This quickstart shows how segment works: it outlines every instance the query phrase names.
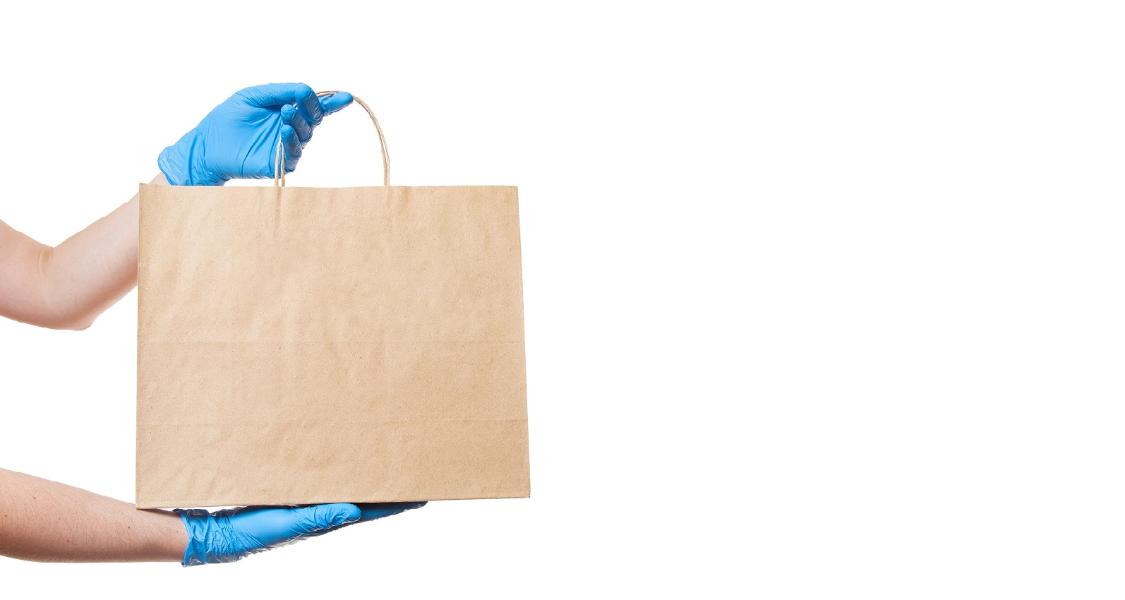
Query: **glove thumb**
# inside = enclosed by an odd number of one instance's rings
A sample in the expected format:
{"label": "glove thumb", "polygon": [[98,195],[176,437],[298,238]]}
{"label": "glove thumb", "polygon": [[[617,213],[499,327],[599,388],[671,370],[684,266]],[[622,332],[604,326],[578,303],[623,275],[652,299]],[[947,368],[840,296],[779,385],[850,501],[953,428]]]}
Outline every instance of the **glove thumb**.
{"label": "glove thumb", "polygon": [[322,111],[326,114],[332,114],[342,109],[350,104],[353,100],[353,96],[347,92],[338,91],[328,95],[319,98]]}

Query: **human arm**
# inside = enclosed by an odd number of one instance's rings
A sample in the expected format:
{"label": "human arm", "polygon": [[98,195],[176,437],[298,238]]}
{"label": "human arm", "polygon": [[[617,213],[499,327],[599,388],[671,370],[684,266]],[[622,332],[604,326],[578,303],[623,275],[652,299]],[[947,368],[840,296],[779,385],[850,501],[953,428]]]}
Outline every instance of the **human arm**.
{"label": "human arm", "polygon": [[[0,221],[0,316],[54,329],[85,329],[105,310],[135,286],[139,206],[137,195],[119,208],[57,246],[44,245]],[[269,84],[242,89],[210,112],[197,126],[160,154],[158,164],[162,172],[152,182],[182,185],[220,185],[233,178],[271,177],[279,138],[285,146],[286,171],[293,171],[312,132],[325,116],[346,107],[353,98],[344,91],[320,98],[305,84]]]}
{"label": "human arm", "polygon": [[[0,310],[0,316],[54,329],[86,329],[95,318],[129,291],[136,283],[138,196],[133,197],[111,213],[54,247],[40,243],[0,221]],[[157,175],[151,182],[159,184],[165,183],[163,175]]]}
{"label": "human arm", "polygon": [[42,562],[115,562],[176,561],[186,565],[228,562],[299,539],[315,536],[352,524],[389,516],[421,506],[422,502],[377,504],[336,503],[298,507],[252,507],[211,513],[201,510],[180,511],[138,510],[133,505],[63,484],[0,468],[0,555]]}
{"label": "human arm", "polygon": [[138,510],[132,505],[70,486],[12,471],[0,469],[0,554],[19,559],[56,562],[119,561],[180,561],[188,539],[178,514],[169,511]]}
{"label": "human arm", "polygon": [[[253,552],[357,522],[390,515],[421,504],[359,505],[345,503],[299,507],[256,507],[211,513],[204,511],[137,511],[133,506],[69,486],[0,469],[0,554],[33,560],[68,561],[183,560],[185,564],[232,561]],[[0,222],[0,315],[46,327],[82,329],[135,285],[139,205],[136,197],[56,247],[44,245]],[[267,177],[279,138],[287,149],[285,170],[291,171],[319,118],[348,104],[352,99],[345,92],[319,100],[307,85],[273,84],[244,89],[215,109],[202,123],[162,153],[159,163],[163,173],[153,183],[220,184],[233,177]]]}

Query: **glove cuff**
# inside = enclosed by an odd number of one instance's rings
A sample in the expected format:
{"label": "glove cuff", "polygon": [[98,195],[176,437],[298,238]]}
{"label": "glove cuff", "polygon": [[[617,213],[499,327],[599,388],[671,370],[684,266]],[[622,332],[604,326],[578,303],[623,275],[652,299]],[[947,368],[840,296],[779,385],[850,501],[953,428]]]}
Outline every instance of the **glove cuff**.
{"label": "glove cuff", "polygon": [[[211,516],[207,511],[199,509],[186,510],[176,509],[175,511],[179,516],[187,534],[187,541],[181,563],[185,567],[206,563],[205,543],[207,530]],[[172,180],[165,170],[165,176]]]}
{"label": "glove cuff", "polygon": [[214,514],[202,509],[174,510],[180,517],[188,538],[181,564],[187,566],[238,561],[246,553],[231,552],[228,544],[224,543],[223,526],[219,521],[227,518],[223,511]]}
{"label": "glove cuff", "polygon": [[158,167],[170,184],[175,185],[191,185],[188,181],[188,171],[186,158],[179,153],[176,146],[171,146],[164,149],[158,157]]}
{"label": "glove cuff", "polygon": [[199,167],[202,163],[202,154],[204,150],[193,130],[181,138],[175,145],[165,148],[158,157],[158,167],[170,184],[180,186],[208,186],[223,185],[228,179],[216,177]]}

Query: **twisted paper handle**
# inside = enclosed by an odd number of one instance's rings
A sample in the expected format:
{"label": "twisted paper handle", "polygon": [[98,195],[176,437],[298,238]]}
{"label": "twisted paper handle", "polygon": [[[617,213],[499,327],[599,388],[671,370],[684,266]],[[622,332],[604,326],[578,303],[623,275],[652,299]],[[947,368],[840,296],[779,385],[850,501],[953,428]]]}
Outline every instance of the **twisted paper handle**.
{"label": "twisted paper handle", "polygon": [[[353,101],[360,106],[367,112],[377,131],[381,148],[383,172],[383,186],[389,186],[389,155],[383,131],[373,111],[367,103],[357,96],[353,95]],[[285,187],[285,172],[284,165],[285,159],[283,142],[279,136],[275,155],[274,174],[274,186]],[[337,90],[317,91],[318,97],[334,94]]]}

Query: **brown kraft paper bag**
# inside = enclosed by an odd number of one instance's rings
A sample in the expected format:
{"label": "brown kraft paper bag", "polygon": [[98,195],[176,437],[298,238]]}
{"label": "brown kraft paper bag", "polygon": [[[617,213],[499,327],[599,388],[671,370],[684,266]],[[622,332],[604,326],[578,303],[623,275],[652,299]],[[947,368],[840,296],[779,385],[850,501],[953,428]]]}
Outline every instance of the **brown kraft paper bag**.
{"label": "brown kraft paper bag", "polygon": [[384,187],[285,188],[283,173],[273,187],[189,187],[141,185],[140,204],[137,446],[136,501],[138,508],[526,497],[530,493],[519,225],[516,188],[495,186],[421,187],[391,186],[384,142]]}

